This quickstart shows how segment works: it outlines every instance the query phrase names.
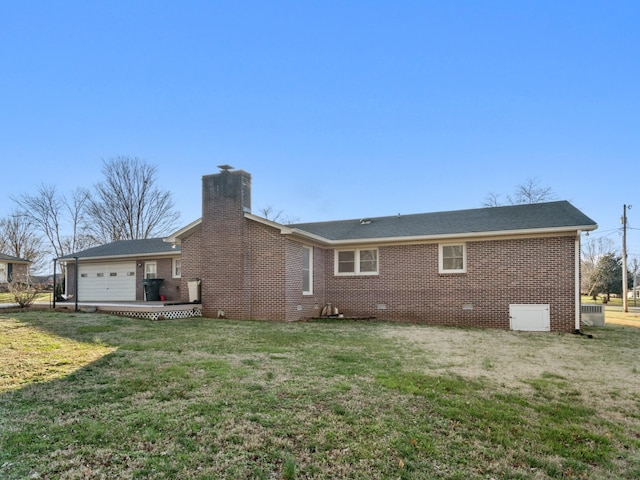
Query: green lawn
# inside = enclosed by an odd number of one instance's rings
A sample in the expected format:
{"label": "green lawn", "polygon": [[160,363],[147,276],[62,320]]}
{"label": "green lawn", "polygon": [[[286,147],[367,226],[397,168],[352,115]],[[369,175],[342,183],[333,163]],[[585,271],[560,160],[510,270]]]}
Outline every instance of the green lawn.
{"label": "green lawn", "polygon": [[[598,297],[594,302],[593,297],[589,296],[581,295],[581,303],[586,304],[591,304],[595,303],[598,304],[602,304],[602,297]],[[619,306],[617,307],[623,306],[622,297],[612,297],[607,304],[609,306]],[[640,307],[640,298],[637,298],[635,304],[633,299],[628,299],[628,306],[633,307],[635,306]]]}
{"label": "green lawn", "polygon": [[95,314],[28,313],[0,314],[0,479],[137,479],[242,479],[346,478],[359,479],[544,479],[548,478],[637,479],[640,469],[640,329],[621,325],[587,330],[594,338],[565,334],[522,333],[359,322],[277,323],[219,321],[204,319],[152,322]]}

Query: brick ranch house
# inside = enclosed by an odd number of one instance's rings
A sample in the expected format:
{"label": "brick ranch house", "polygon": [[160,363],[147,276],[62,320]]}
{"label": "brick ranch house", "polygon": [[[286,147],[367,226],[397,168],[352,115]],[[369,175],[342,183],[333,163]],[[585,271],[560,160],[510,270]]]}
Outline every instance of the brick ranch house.
{"label": "brick ranch house", "polygon": [[[204,176],[202,186],[202,217],[164,239],[173,272],[178,260],[180,275],[158,274],[174,283],[162,286],[168,300],[190,301],[188,280],[200,279],[203,315],[217,318],[223,311],[225,318],[293,321],[320,316],[325,306],[330,304],[346,317],[374,317],[379,319],[441,325],[484,327],[505,329],[573,332],[580,329],[580,233],[596,229],[596,223],[566,201],[398,216],[285,225],[251,214],[251,174],[222,165],[220,173]],[[133,253],[137,267],[127,274],[135,279],[144,272],[144,257]],[[111,253],[100,262],[120,262],[123,257]],[[157,238],[153,251],[161,248]],[[148,250],[148,258],[159,255]],[[136,298],[141,300],[141,291],[137,289]],[[79,287],[87,278],[79,277]]]}
{"label": "brick ranch house", "polygon": [[527,330],[573,331],[580,328],[580,232],[597,229],[596,223],[566,201],[446,212],[363,219],[284,225],[251,214],[251,174],[223,165],[220,173],[203,176],[202,217],[168,237],[166,241],[181,246],[182,270],[181,292],[185,300],[187,278],[201,278],[201,294],[204,316],[215,317],[222,311],[227,318],[294,321],[319,316],[325,305],[330,304],[346,317],[366,317],[433,324]]}

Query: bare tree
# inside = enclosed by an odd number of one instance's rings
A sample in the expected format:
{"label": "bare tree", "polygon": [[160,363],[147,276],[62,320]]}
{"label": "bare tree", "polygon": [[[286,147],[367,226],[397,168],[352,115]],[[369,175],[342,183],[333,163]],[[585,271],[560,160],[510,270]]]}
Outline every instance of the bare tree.
{"label": "bare tree", "polygon": [[80,221],[84,213],[87,201],[86,193],[79,190],[74,191],[69,199],[64,195],[58,193],[56,187],[42,184],[39,188],[36,195],[23,195],[18,198],[12,198],[19,208],[19,214],[29,220],[32,226],[43,234],[48,241],[52,252],[56,257],[60,257],[91,245],[86,238],[79,233]]}
{"label": "bare tree", "polygon": [[283,210],[276,210],[273,205],[266,205],[268,206],[259,209],[259,211],[263,217],[274,222],[285,224],[290,224],[298,222],[300,220],[297,218],[288,216]]}
{"label": "bare tree", "polygon": [[[523,183],[517,186],[514,192],[506,197],[508,205],[531,204],[540,203],[553,200],[556,196],[552,188],[542,186],[537,178],[529,178]],[[485,198],[483,202],[483,206],[488,207],[494,207],[503,205],[499,200],[499,195],[495,193],[491,192]]]}
{"label": "bare tree", "polygon": [[82,189],[78,188],[71,193],[70,198],[65,199],[69,221],[72,234],[65,237],[66,241],[65,249],[69,252],[76,252],[90,247],[97,244],[84,230],[81,230],[87,210],[89,202],[89,196],[88,192]]}
{"label": "bare tree", "polygon": [[156,175],[157,167],[137,158],[119,156],[108,160],[103,160],[103,181],[95,185],[95,194],[89,197],[85,227],[86,231],[96,242],[103,243],[126,239],[140,239],[157,237],[165,234],[175,228],[180,215],[174,208],[174,204],[170,192],[161,190],[156,186]]}
{"label": "bare tree", "polygon": [[0,220],[0,252],[13,256],[26,259],[31,261],[31,271],[38,272],[45,268],[45,262],[46,252],[44,248],[42,239],[37,233],[30,219],[18,212],[14,212],[7,217]]}
{"label": "bare tree", "polygon": [[499,199],[499,195],[492,192],[490,192],[485,198],[484,203],[483,201],[483,206],[488,207],[496,207],[501,205],[501,203]]}
{"label": "bare tree", "polygon": [[539,203],[555,199],[555,194],[551,187],[543,187],[540,183],[538,179],[530,178],[523,183],[517,186],[513,196],[508,196],[508,201],[512,204],[532,204]]}
{"label": "bare tree", "polygon": [[604,237],[595,238],[587,237],[587,240],[582,243],[581,262],[581,287],[582,293],[592,295],[596,288],[597,278],[596,273],[601,259],[609,255],[614,255],[614,243],[610,238]]}

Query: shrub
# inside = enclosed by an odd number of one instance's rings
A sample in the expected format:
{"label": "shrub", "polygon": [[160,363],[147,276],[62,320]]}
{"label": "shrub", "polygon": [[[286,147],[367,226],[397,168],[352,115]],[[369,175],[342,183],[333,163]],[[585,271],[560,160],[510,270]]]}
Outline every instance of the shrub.
{"label": "shrub", "polygon": [[14,281],[9,283],[9,291],[12,295],[15,302],[22,308],[30,306],[34,301],[38,294],[39,294],[40,290],[34,286],[28,284],[23,282]]}

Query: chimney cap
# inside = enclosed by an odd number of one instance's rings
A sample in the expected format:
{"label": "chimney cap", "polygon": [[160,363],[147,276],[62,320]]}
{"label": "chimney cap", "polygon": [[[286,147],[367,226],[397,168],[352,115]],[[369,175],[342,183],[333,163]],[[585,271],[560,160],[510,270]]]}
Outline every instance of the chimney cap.
{"label": "chimney cap", "polygon": [[224,165],[218,165],[218,169],[219,167],[223,172],[228,171],[233,169],[235,168],[227,164],[222,164]]}

